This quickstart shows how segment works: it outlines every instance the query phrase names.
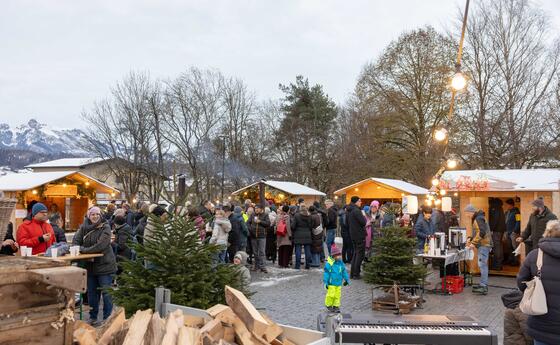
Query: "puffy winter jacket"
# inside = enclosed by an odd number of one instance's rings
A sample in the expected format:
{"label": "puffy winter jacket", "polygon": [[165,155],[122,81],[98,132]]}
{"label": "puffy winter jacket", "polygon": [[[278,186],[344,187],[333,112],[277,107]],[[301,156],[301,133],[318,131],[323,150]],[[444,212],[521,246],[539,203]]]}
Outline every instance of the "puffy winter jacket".
{"label": "puffy winter jacket", "polygon": [[116,252],[117,256],[122,258],[131,259],[132,255],[132,251],[128,246],[128,241],[132,241],[133,237],[133,233],[131,227],[126,223],[122,225],[115,225],[115,236]]}
{"label": "puffy winter jacket", "polygon": [[523,314],[518,306],[514,309],[505,309],[504,316],[504,334],[503,345],[532,345],[533,341],[531,337],[527,334],[527,315]]}
{"label": "puffy winter jacket", "polygon": [[209,243],[214,244],[223,245],[227,246],[228,242],[229,233],[232,228],[230,221],[226,218],[221,218],[217,217],[214,219],[214,223],[212,232],[212,236]]}
{"label": "puffy winter jacket", "polygon": [[347,206],[347,219],[346,219],[349,229],[350,234],[352,241],[365,241],[366,233],[365,227],[366,225],[366,219],[362,212],[358,206],[352,203]]}
{"label": "puffy winter jacket", "polygon": [[[54,231],[49,223],[44,222],[40,222],[34,219],[30,220],[25,219],[19,227],[16,235],[18,244],[21,246],[31,247],[33,255],[46,252],[46,251],[56,240]],[[47,233],[51,233],[50,241],[44,241],[42,236]]]}
{"label": "puffy winter jacket", "polygon": [[417,241],[417,249],[422,250],[428,237],[434,234],[434,229],[432,221],[427,221],[421,213],[414,227],[414,231],[416,235]]}
{"label": "puffy winter jacket", "polygon": [[325,225],[326,230],[327,229],[337,229],[337,223],[338,211],[336,207],[335,206],[331,206],[327,211],[327,221]]}
{"label": "puffy winter jacket", "polygon": [[86,268],[89,275],[103,275],[112,274],[117,271],[116,260],[114,253],[111,246],[111,230],[107,221],[103,219],[102,221],[97,224],[92,224],[90,220],[86,218],[84,222],[76,233],[73,238],[73,245],[80,245],[80,252],[85,254],[96,253],[102,253],[103,257],[95,257],[93,262],[86,262]]}
{"label": "puffy winter jacket", "polygon": [[308,245],[312,244],[312,239],[311,235],[313,222],[311,218],[311,215],[298,212],[294,217],[292,224],[291,222],[293,241],[294,245]]}
{"label": "puffy winter jacket", "polygon": [[336,260],[332,257],[329,256],[326,263],[324,268],[323,281],[324,285],[342,286],[344,281],[349,282],[349,277],[345,265],[342,260]]}
{"label": "puffy winter jacket", "polygon": [[[548,237],[540,240],[538,246],[543,252],[543,263],[541,271],[541,279],[545,292],[548,310],[548,314],[536,316],[529,316],[527,321],[528,329],[528,334],[536,340],[549,344],[558,344],[560,339],[560,242],[560,238],[552,238]],[[537,273],[536,262],[539,250],[535,249],[528,254],[517,276],[517,284],[520,290],[524,291],[526,287],[525,281],[530,281]]]}
{"label": "puffy winter jacket", "polygon": [[311,227],[312,231],[311,233],[312,245],[311,249],[313,253],[321,253],[323,250],[323,245],[324,231],[317,235],[313,234],[313,230],[317,227],[322,224],[322,214],[316,211],[315,212],[311,214]]}

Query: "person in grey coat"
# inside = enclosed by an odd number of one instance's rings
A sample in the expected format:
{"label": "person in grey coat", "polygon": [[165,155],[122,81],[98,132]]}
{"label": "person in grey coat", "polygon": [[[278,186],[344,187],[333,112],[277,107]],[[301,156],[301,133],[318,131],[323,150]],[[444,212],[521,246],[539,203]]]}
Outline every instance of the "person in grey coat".
{"label": "person in grey coat", "polygon": [[543,236],[547,223],[551,220],[556,220],[557,216],[551,212],[549,208],[545,206],[544,201],[541,197],[532,202],[532,206],[533,212],[530,217],[525,229],[516,240],[518,243],[525,242],[526,254],[528,254],[539,241]]}
{"label": "person in grey coat", "polygon": [[116,272],[117,268],[115,256],[111,246],[111,230],[108,223],[101,215],[101,210],[97,207],[92,207],[88,210],[86,219],[74,236],[72,244],[80,246],[80,252],[84,254],[100,253],[104,256],[94,258],[92,262],[86,262],[87,278],[87,291],[90,308],[90,324],[94,325],[98,325],[97,319],[99,310],[99,299],[103,296],[103,320],[107,319],[112,313],[113,304],[111,296],[106,292],[101,290],[112,285],[113,276]]}
{"label": "person in grey coat", "polygon": [[247,256],[248,256],[245,252],[241,251],[238,251],[235,255],[233,261],[236,266],[238,268],[242,278],[243,283],[247,286],[251,283],[251,275],[249,270],[246,266]]}
{"label": "person in grey coat", "polygon": [[[543,254],[540,276],[545,293],[548,312],[543,315],[529,315],[527,321],[528,333],[534,340],[535,345],[546,345],[559,344],[560,336],[560,227],[560,223],[557,219],[548,222],[542,238],[538,243],[538,249],[542,250]],[[537,268],[536,264],[539,250],[535,249],[529,253],[523,263],[517,276],[517,284],[520,290],[524,291],[526,287],[525,282],[532,280],[537,273]]]}

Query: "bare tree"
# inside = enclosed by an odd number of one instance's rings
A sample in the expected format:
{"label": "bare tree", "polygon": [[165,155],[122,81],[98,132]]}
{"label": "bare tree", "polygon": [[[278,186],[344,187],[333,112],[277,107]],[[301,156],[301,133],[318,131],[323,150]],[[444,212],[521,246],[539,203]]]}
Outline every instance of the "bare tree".
{"label": "bare tree", "polygon": [[[89,125],[83,144],[84,149],[105,160],[108,167],[111,172],[121,184],[129,202],[141,194],[146,192],[143,187],[149,181],[162,178],[154,168],[159,165],[157,152],[158,140],[154,136],[154,122],[153,113],[150,109],[150,99],[154,99],[157,89],[151,81],[148,74],[132,72],[111,90],[111,98],[95,103],[92,110],[81,115]],[[157,191],[147,193],[150,200],[157,201]]]}
{"label": "bare tree", "polygon": [[460,139],[465,145],[461,145],[465,160],[471,167],[492,168],[523,168],[541,164],[546,158],[549,146],[558,140],[557,131],[550,131],[551,102],[555,91],[555,82],[560,64],[559,56],[560,48],[557,40],[551,43],[551,33],[548,20],[544,13],[525,0],[497,0],[493,1],[477,2],[470,16],[466,40],[466,56],[464,64],[471,78],[471,82],[464,108],[459,111],[459,122],[466,132]]}

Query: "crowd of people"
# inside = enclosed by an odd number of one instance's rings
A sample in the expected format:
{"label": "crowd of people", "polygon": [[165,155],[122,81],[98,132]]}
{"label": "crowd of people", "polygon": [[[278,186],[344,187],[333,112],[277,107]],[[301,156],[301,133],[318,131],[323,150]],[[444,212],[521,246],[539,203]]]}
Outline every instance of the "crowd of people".
{"label": "crowd of people", "polygon": [[[200,241],[219,246],[216,262],[237,264],[246,283],[250,283],[251,277],[249,270],[267,273],[267,263],[272,262],[282,268],[307,269],[324,266],[325,303],[330,311],[337,311],[340,304],[340,286],[349,284],[349,279],[360,279],[363,262],[376,255],[373,244],[381,235],[383,227],[397,225],[410,229],[409,236],[417,239],[417,251],[422,252],[427,239],[436,232],[448,232],[449,227],[459,225],[455,211],[446,213],[434,208],[422,206],[417,216],[385,212],[379,201],[374,200],[368,205],[363,205],[359,197],[353,196],[347,205],[340,207],[328,199],[323,205],[316,201],[308,205],[301,199],[294,205],[276,205],[272,202],[254,203],[248,200],[238,205],[231,204],[215,205],[206,200],[197,206],[188,206],[182,214],[192,221]],[[462,213],[471,221],[473,231],[467,242],[467,247],[476,248],[481,276],[479,284],[473,286],[473,293],[484,295],[488,293],[488,277],[489,263],[495,270],[504,262],[513,265],[520,263],[513,253],[520,243],[524,242],[527,256],[520,269],[517,280],[520,296],[533,276],[540,275],[546,293],[548,314],[524,316],[515,302],[506,313],[505,339],[512,339],[511,334],[521,333],[525,340],[532,336],[536,344],[553,344],[560,336],[560,279],[558,267],[560,263],[560,223],[541,198],[532,201],[533,211],[524,230],[520,225],[520,212],[514,199],[507,199],[504,204],[497,200],[491,200],[488,219],[482,209],[467,204]],[[80,246],[80,253],[99,253],[103,255],[85,263],[87,274],[87,297],[90,307],[90,319],[93,324],[97,322],[101,299],[103,299],[103,319],[108,318],[112,311],[112,301],[105,289],[115,283],[114,277],[120,273],[117,263],[122,260],[135,260],[135,252],[130,246],[131,241],[143,245],[145,238],[153,234],[155,218],[165,221],[169,214],[163,206],[141,202],[134,211],[128,204],[111,203],[103,210],[97,206],[89,208],[82,224],[73,236],[72,244]],[[30,247],[33,255],[48,252],[50,247],[67,243],[62,217],[56,207],[47,208],[43,203],[33,202],[28,205],[28,214],[13,237],[13,225],[9,224],[6,236],[1,245],[0,254],[13,255],[23,246]],[[537,255],[541,250],[543,259],[542,269],[537,270]],[[338,233],[342,238],[342,249],[334,243]],[[350,264],[349,276],[344,264]]]}

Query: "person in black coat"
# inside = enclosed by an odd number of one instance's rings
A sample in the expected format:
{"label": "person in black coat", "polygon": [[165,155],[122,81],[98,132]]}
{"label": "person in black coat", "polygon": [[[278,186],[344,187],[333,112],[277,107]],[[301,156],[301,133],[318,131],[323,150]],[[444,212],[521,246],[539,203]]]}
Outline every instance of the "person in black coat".
{"label": "person in black coat", "polygon": [[55,234],[55,239],[57,243],[66,242],[68,242],[67,241],[64,229],[62,229],[62,225],[63,225],[62,219],[59,213],[55,213],[50,216],[49,221],[51,225]]}
{"label": "person in black coat", "polygon": [[1,245],[0,250],[0,255],[13,255],[19,250],[19,246],[17,242],[15,240],[13,236],[13,223],[9,222],[4,240]]}
{"label": "person in black coat", "polygon": [[303,204],[299,206],[299,210],[295,215],[292,223],[291,223],[293,243],[295,250],[295,262],[294,269],[300,269],[301,263],[302,245],[305,253],[305,268],[310,269],[312,255],[311,251],[312,237],[312,228],[313,222],[306,206]]}
{"label": "person in black coat", "polygon": [[[115,233],[114,246],[115,244],[115,251],[117,262],[120,262],[126,259],[129,260],[132,258],[132,252],[127,243],[133,239],[133,234],[132,229],[128,223],[126,222],[126,218],[120,215],[114,217]],[[120,274],[120,266],[117,273]]]}
{"label": "person in black coat", "polygon": [[503,258],[504,258],[503,251],[502,240],[506,227],[505,213],[503,209],[503,203],[501,199],[497,198],[490,198],[489,219],[489,225],[492,232],[492,240],[493,244],[492,255],[492,264],[491,269],[499,271],[502,270]]}
{"label": "person in black coat", "polygon": [[231,206],[227,205],[223,208],[225,215],[229,220],[231,224],[231,229],[228,235],[228,246],[227,250],[228,256],[228,261],[232,263],[235,255],[240,249],[241,245],[241,238],[242,228],[241,219],[234,214],[232,210]]}
{"label": "person in black coat", "polygon": [[354,279],[360,279],[361,267],[365,255],[366,225],[366,219],[360,209],[362,202],[358,196],[354,196],[351,198],[351,202],[347,207],[347,222],[354,250],[354,254],[352,258],[350,278]]}
{"label": "person in black coat", "polygon": [[339,212],[338,216],[339,218],[339,222],[341,230],[341,234],[343,241],[342,255],[342,259],[344,263],[351,263],[353,255],[353,248],[352,241],[350,236],[349,229],[347,221],[347,212],[346,214],[347,204]]}
{"label": "person in black coat", "polygon": [[[543,253],[543,259],[540,277],[545,291],[548,313],[541,315],[529,316],[527,321],[528,333],[535,340],[535,344],[558,344],[560,337],[560,270],[558,269],[560,266],[560,222],[557,220],[552,220],[547,223],[543,237],[538,243],[538,247]],[[537,273],[536,263],[538,255],[538,249],[534,249],[528,254],[517,276],[517,284],[520,290],[524,291],[526,287],[525,281],[530,281]]]}

